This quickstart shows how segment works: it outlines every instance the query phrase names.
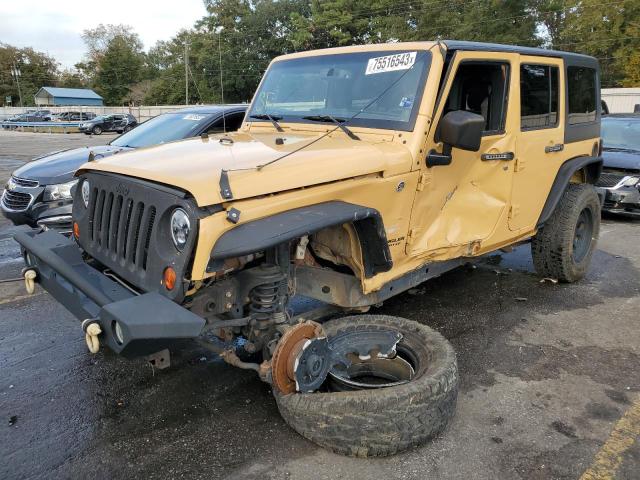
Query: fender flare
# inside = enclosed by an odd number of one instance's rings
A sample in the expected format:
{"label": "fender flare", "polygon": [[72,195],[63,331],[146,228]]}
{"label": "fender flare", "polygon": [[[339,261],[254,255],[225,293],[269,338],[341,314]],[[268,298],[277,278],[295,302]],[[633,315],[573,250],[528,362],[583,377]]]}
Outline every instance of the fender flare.
{"label": "fender flare", "polygon": [[564,192],[568,185],[573,174],[583,168],[587,167],[588,176],[587,183],[595,184],[599,178],[602,170],[603,160],[601,156],[581,156],[570,159],[563,163],[559,169],[537,223],[536,228],[540,228],[552,215]]}
{"label": "fender flare", "polygon": [[241,224],[223,234],[216,242],[211,253],[211,260],[215,262],[223,259],[241,256],[267,249],[299,237],[314,233],[326,227],[351,223],[354,227],[361,245],[365,277],[369,278],[379,273],[389,271],[393,265],[381,214],[375,209],[340,201],[331,201],[290,210]]}

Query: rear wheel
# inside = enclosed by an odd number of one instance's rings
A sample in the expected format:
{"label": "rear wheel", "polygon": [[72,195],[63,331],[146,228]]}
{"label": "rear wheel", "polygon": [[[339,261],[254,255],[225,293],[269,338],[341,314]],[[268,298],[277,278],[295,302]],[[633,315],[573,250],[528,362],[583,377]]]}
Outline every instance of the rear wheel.
{"label": "rear wheel", "polygon": [[600,202],[594,187],[589,184],[570,184],[567,188],[551,217],[538,231],[532,242],[532,254],[535,268],[540,275],[557,279],[563,282],[574,282],[583,278],[589,266],[597,241],[600,225]]}
{"label": "rear wheel", "polygon": [[[458,377],[455,353],[448,341],[437,332],[416,322],[400,318],[380,315],[359,315],[326,322],[323,327],[329,338],[347,332],[368,332],[378,330],[392,330],[403,334],[397,346],[397,361],[387,367],[365,362],[357,364],[350,375],[329,376],[323,390],[313,393],[296,393],[285,395],[273,390],[281,414],[287,423],[303,436],[338,453],[355,456],[386,456],[425,442],[443,430],[455,411],[458,388]],[[410,369],[410,379],[406,372]]]}

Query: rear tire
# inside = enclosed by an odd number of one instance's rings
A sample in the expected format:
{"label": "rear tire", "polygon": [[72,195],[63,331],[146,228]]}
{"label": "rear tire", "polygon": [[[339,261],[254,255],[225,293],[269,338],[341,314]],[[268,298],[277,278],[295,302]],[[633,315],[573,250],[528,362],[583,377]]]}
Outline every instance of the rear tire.
{"label": "rear tire", "polygon": [[586,273],[596,246],[600,225],[600,202],[594,187],[589,184],[569,184],[551,217],[538,231],[533,239],[531,246],[534,266],[539,275],[557,279],[562,282],[570,283],[582,279]]}
{"label": "rear tire", "polygon": [[347,317],[327,322],[322,326],[329,337],[345,331],[379,329],[400,331],[404,336],[398,345],[399,353],[404,349],[414,357],[415,375],[408,383],[383,388],[334,392],[298,393],[283,395],[273,390],[281,414],[287,423],[300,434],[310,440],[337,453],[361,457],[390,455],[425,442],[444,430],[455,411],[458,388],[458,377],[456,357],[453,348],[445,338],[437,332],[416,322],[401,318],[379,315],[360,315]]}

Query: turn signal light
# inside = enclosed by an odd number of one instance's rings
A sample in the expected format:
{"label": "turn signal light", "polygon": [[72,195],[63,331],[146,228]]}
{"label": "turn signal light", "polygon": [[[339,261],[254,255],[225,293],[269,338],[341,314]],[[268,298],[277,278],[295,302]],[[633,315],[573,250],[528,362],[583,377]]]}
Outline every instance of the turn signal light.
{"label": "turn signal light", "polygon": [[171,267],[166,267],[163,274],[163,282],[167,290],[172,290],[175,286],[176,277],[176,273],[174,269]]}
{"label": "turn signal light", "polygon": [[79,240],[80,232],[79,226],[77,222],[74,222],[73,225],[73,233],[75,238]]}

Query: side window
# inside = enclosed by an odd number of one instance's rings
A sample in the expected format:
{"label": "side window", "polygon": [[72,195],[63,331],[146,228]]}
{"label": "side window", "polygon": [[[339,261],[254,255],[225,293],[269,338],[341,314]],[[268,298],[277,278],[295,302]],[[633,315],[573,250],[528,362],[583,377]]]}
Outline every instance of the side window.
{"label": "side window", "polygon": [[464,110],[482,115],[485,119],[484,136],[504,132],[505,125],[509,76],[509,64],[500,62],[478,62],[474,61],[461,63],[456,73],[445,107],[444,113],[456,110]]}
{"label": "side window", "polygon": [[521,130],[557,127],[558,121],[559,89],[559,68],[554,66],[523,64],[520,68],[520,89],[521,123]]}
{"label": "side window", "polygon": [[235,131],[239,129],[245,116],[245,112],[240,112],[236,113],[226,114],[224,120],[221,118],[217,120],[207,129],[206,133],[210,134],[223,133],[224,129],[224,125],[226,124],[226,131],[229,132]]}
{"label": "side window", "polygon": [[596,101],[596,72],[594,69],[585,67],[573,67],[569,66],[567,70],[568,100],[568,121],[569,125],[594,122],[596,119],[597,110]]}

